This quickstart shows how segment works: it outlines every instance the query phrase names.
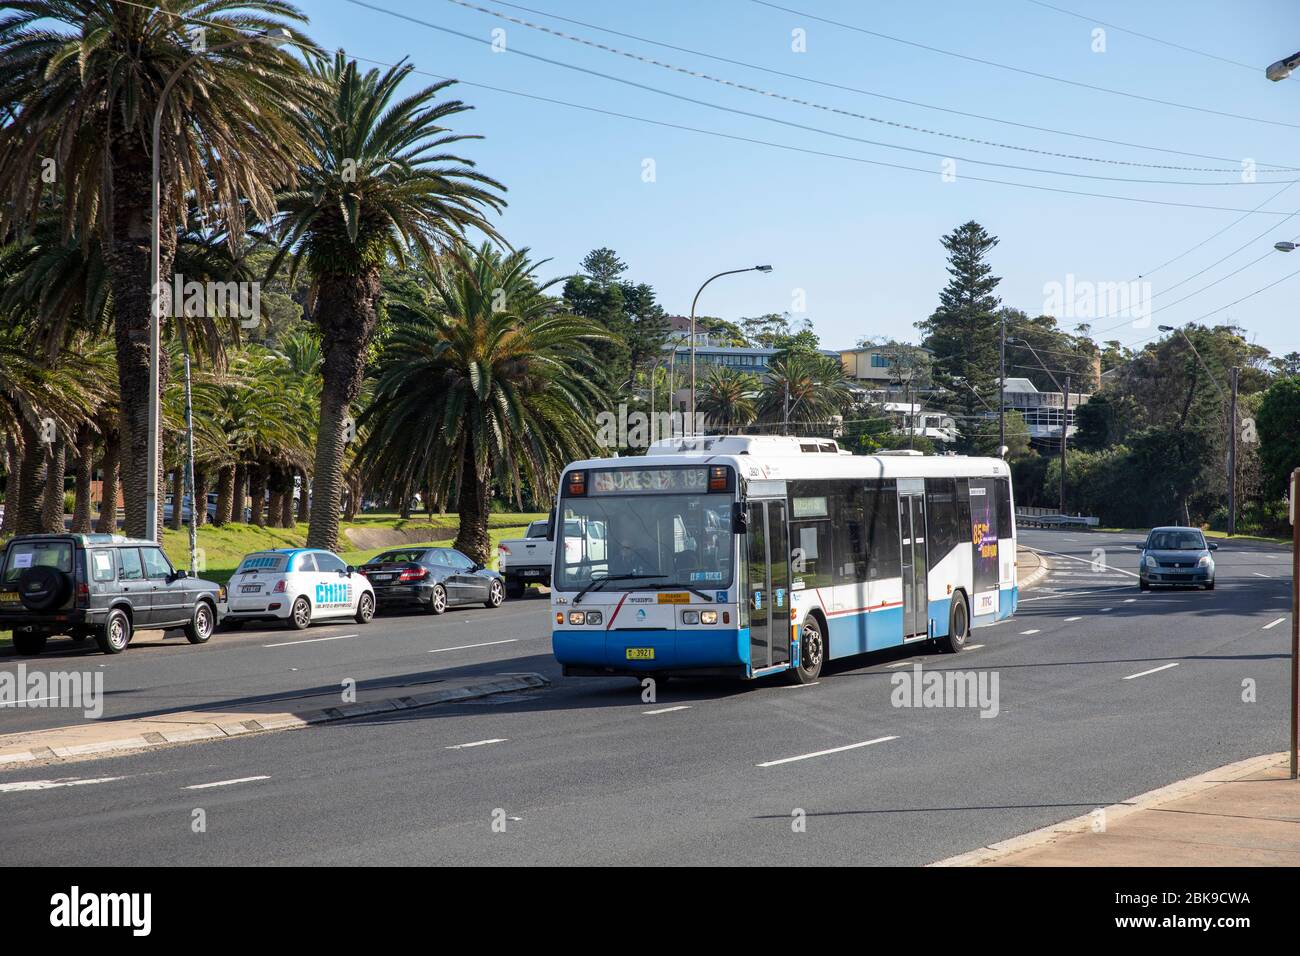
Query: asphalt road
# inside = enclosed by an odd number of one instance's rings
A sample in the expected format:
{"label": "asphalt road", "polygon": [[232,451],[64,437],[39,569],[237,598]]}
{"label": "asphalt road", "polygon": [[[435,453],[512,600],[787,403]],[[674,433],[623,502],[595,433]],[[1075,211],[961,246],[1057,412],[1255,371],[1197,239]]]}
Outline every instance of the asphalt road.
{"label": "asphalt road", "polygon": [[[537,692],[100,760],[0,772],[0,859],[12,864],[858,863],[923,864],[1073,816],[1238,759],[1285,748],[1288,709],[1289,553],[1273,546],[1225,541],[1218,553],[1217,591],[1138,592],[1132,536],[1029,531],[1021,542],[1042,549],[1054,570],[1022,603],[1015,619],[974,633],[972,647],[959,656],[889,651],[830,666],[819,684],[672,682],[649,704],[629,680],[562,679],[549,654],[547,603],[539,599],[427,618],[378,619],[373,625],[219,636],[204,648],[133,649],[116,658],[78,657],[77,666],[106,666],[114,716],[173,707],[337,685],[345,677],[408,681],[415,675],[535,670],[556,682]],[[998,679],[998,715],[984,719],[977,708],[892,706],[892,677],[916,665]],[[268,644],[356,633],[362,637],[272,647]],[[5,728],[39,711],[0,713]]]}

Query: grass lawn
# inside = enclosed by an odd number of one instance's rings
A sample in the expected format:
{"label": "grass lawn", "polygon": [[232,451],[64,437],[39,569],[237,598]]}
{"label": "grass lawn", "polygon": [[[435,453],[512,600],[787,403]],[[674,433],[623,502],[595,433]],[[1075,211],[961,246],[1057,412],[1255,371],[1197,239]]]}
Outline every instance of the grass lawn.
{"label": "grass lawn", "polygon": [[[263,549],[300,547],[305,544],[308,526],[301,522],[293,528],[262,528],[241,524],[229,524],[222,527],[204,526],[198,530],[197,545],[201,552],[200,576],[221,584],[226,583],[245,554]],[[404,520],[394,513],[359,515],[355,520],[340,523],[340,547],[349,547],[345,532],[348,528],[403,531],[421,539],[408,544],[450,546],[457,533],[458,516],[453,514],[428,517],[420,515]],[[545,513],[494,513],[489,516],[489,531],[491,542],[490,566],[495,566],[497,544],[504,539],[522,536],[528,523],[546,518]],[[164,550],[176,568],[189,568],[189,533],[187,529],[176,531],[165,529],[163,535]],[[348,564],[359,565],[391,546],[383,546],[360,550],[343,550],[338,553]],[[9,631],[0,631],[0,648],[11,645]]]}

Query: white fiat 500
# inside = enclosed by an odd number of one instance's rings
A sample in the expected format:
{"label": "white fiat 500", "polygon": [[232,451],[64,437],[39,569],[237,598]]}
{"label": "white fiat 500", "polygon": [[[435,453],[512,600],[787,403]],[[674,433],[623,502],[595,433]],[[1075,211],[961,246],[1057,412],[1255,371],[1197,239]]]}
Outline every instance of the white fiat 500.
{"label": "white fiat 500", "polygon": [[318,620],[351,618],[360,623],[368,623],[374,615],[375,599],[373,588],[367,578],[331,552],[319,549],[277,549],[251,553],[243,558],[227,586],[227,605],[222,616],[223,625],[236,628],[249,621],[284,621],[291,629],[303,629]]}

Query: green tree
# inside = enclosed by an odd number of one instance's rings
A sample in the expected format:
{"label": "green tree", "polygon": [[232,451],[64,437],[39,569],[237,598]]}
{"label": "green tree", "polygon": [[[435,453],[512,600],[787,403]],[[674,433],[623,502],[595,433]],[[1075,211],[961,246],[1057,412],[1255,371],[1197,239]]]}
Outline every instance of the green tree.
{"label": "green tree", "polygon": [[297,169],[300,187],[281,196],[278,227],[282,248],[268,269],[271,274],[287,257],[292,277],[303,264],[311,278],[310,312],[322,335],[321,405],[313,471],[313,491],[308,545],[333,549],[337,543],[344,460],[352,404],[359,394],[378,317],[382,266],[388,256],[402,266],[412,248],[428,259],[453,245],[471,228],[496,236],[484,213],[503,208],[500,184],[474,169],[471,161],[449,154],[446,149],[470,137],[449,132],[443,121],[469,108],[458,100],[437,100],[452,80],[401,95],[400,88],[414,69],[408,64],[363,72],[340,51],[332,60],[312,59],[313,79],[329,91],[329,106],[304,111],[313,157]]}
{"label": "green tree", "polygon": [[455,500],[461,521],[454,547],[483,563],[489,559],[488,519],[493,481],[521,505],[525,483],[537,499],[550,500],[564,464],[596,450],[595,411],[603,397],[593,381],[594,362],[588,345],[606,334],[593,322],[567,314],[545,291],[559,281],[538,282],[526,248],[504,255],[486,244],[476,250],[466,248],[427,268],[434,299],[392,303],[392,333],[378,365],[373,400],[360,421],[369,431],[360,453],[369,482],[382,489],[428,488],[442,504]]}
{"label": "green tree", "polygon": [[851,404],[851,394],[847,377],[839,360],[816,352],[793,352],[771,361],[759,402],[759,416],[765,422],[799,424],[826,424],[835,416],[843,413]]}
{"label": "green tree", "polygon": [[753,422],[757,416],[756,400],[762,388],[756,376],[719,366],[713,366],[699,384],[697,399],[697,411],[704,415],[710,430],[717,428],[727,430]]}
{"label": "green tree", "polygon": [[[243,236],[246,211],[271,215],[276,185],[291,180],[304,144],[295,112],[313,88],[293,53],[259,41],[197,56],[186,18],[203,19],[208,51],[230,40],[305,20],[295,8],[278,0],[159,0],[158,4],[138,5],[106,0],[24,0],[9,5],[14,12],[0,23],[0,100],[12,120],[0,128],[0,231],[30,225],[47,187],[62,203],[66,231],[102,241],[112,297],[123,426],[127,531],[144,533],[149,401],[150,234],[152,121],[163,82],[185,64],[163,106],[161,130],[162,221],[173,224],[184,216],[190,199],[213,210],[234,242]],[[161,230],[161,276],[170,278],[175,244],[174,230]],[[45,159],[54,159],[53,184],[45,176]]]}
{"label": "green tree", "polygon": [[1256,421],[1259,443],[1259,454],[1266,483],[1266,493],[1276,497],[1286,493],[1291,472],[1300,465],[1300,376],[1277,378],[1264,393]]}
{"label": "green tree", "polygon": [[948,254],[949,281],[940,294],[940,306],[917,326],[925,335],[923,345],[932,351],[934,379],[937,384],[954,392],[956,405],[965,412],[964,421],[969,421],[984,407],[976,393],[987,396],[993,389],[997,377],[999,338],[998,299],[994,293],[1001,279],[993,274],[986,257],[999,241],[975,221],[969,221],[942,238],[941,242]]}

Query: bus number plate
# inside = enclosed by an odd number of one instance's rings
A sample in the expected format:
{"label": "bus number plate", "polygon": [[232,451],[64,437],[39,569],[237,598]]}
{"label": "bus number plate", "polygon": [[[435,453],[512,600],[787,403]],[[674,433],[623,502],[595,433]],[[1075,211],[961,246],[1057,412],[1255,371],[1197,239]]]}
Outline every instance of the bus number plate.
{"label": "bus number plate", "polygon": [[655,660],[655,655],[654,648],[626,648],[626,660]]}

